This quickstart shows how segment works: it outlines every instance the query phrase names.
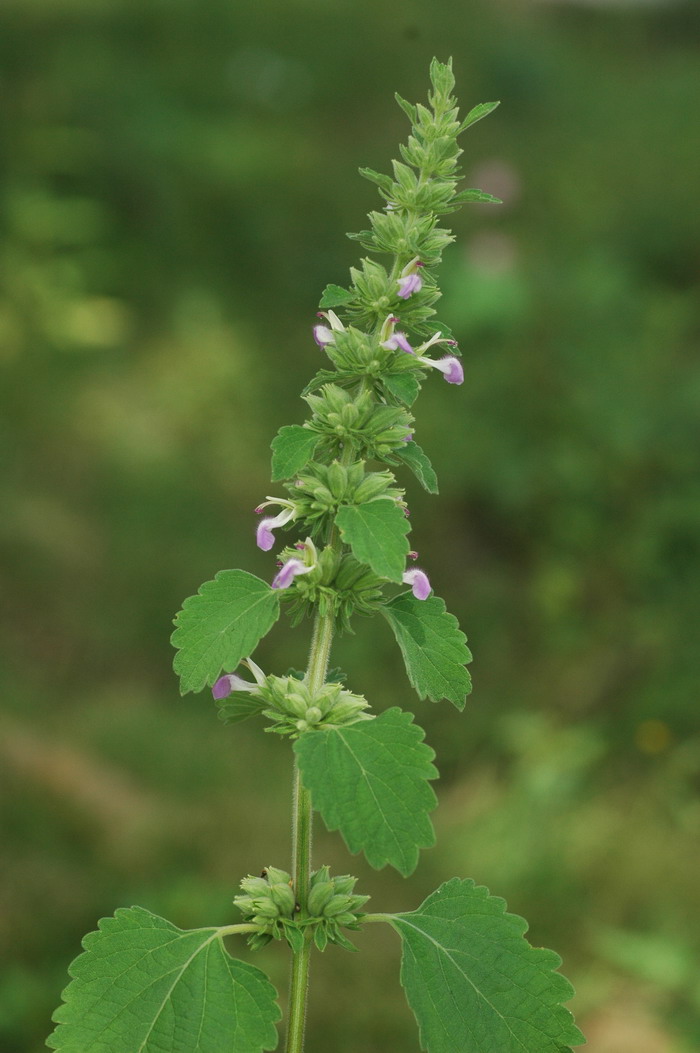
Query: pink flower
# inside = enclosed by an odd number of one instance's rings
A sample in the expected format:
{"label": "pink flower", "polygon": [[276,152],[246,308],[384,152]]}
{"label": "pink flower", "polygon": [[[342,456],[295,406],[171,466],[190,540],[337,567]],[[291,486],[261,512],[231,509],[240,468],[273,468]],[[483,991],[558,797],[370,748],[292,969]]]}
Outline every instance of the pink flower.
{"label": "pink flower", "polygon": [[215,700],[220,700],[237,691],[253,694],[258,694],[258,688],[264,685],[266,679],[264,673],[249,657],[243,661],[253,674],[256,682],[252,683],[235,674],[225,674],[216,681],[212,688],[212,694]]}
{"label": "pink flower", "polygon": [[324,348],[328,345],[335,343],[335,332],[345,331],[345,327],[336,314],[331,310],[324,312],[319,312],[318,317],[324,318],[330,323],[330,327],[323,324],[318,324],[313,327],[313,333],[314,339],[319,347]]}
{"label": "pink flower", "polygon": [[256,514],[261,514],[263,509],[271,505],[283,505],[282,511],[276,516],[263,518],[256,528],[256,545],[264,551],[268,551],[273,547],[275,540],[273,531],[285,525],[296,517],[297,513],[296,508],[291,502],[272,498],[268,498],[265,502],[256,508]]}
{"label": "pink flower", "polygon": [[419,269],[424,266],[418,258],[414,258],[403,270],[400,277],[396,280],[399,286],[397,296],[405,300],[413,294],[420,291],[423,285],[423,281]]}
{"label": "pink flower", "polygon": [[402,582],[411,586],[414,597],[419,600],[423,600],[427,599],[432,590],[427,574],[423,571],[415,567],[408,569],[403,575]]}
{"label": "pink flower", "polygon": [[307,566],[299,559],[293,558],[285,562],[280,570],[273,580],[271,588],[276,589],[284,589],[290,586],[293,580],[296,576],[308,573],[315,568]]}
{"label": "pink flower", "polygon": [[309,573],[316,568],[318,558],[315,545],[308,537],[304,543],[296,544],[296,548],[304,553],[303,559],[295,557],[288,559],[281,567],[271,584],[272,589],[286,589],[292,584],[295,577]]}

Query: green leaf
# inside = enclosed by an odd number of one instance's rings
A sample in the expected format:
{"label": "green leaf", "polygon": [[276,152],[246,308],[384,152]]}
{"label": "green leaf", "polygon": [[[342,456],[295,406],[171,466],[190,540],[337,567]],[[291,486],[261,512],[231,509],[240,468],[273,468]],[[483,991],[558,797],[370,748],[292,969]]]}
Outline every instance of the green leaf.
{"label": "green leaf", "polygon": [[217,702],[218,716],[221,721],[228,725],[239,723],[260,713],[266,704],[261,699],[242,692],[236,691],[226,698]]}
{"label": "green leaf", "polygon": [[414,912],[392,916],[390,920],[401,936],[403,947],[401,982],[420,1029],[421,1048],[432,1053],[560,1053],[586,1041],[562,1003],[573,997],[573,987],[556,971],[562,960],[552,951],[532,947],[523,937],[528,927],[523,918],[505,912],[505,900],[490,896],[487,888],[475,886],[473,881],[455,878],[440,887]]}
{"label": "green leaf", "polygon": [[170,640],[178,650],[174,663],[174,669],[181,679],[180,689],[182,694],[199,691],[205,686],[214,684],[222,669],[231,673],[242,659],[252,653],[260,639],[266,634],[279,618],[279,596],[266,582],[242,570],[224,570],[201,586],[197,595],[188,598],[175,619],[176,629]]}
{"label": "green leaf", "polygon": [[355,299],[355,294],[354,292],[334,284],[330,284],[326,286],[321,298],[320,305],[321,309],[330,309],[343,306]]}
{"label": "green leaf", "polygon": [[327,383],[339,383],[356,380],[356,376],[353,372],[346,370],[327,370],[323,369],[318,372],[306,386],[301,393],[302,397],[316,390]]}
{"label": "green leaf", "polygon": [[164,1049],[186,1053],[251,1053],[275,1049],[278,1038],[275,1023],[280,1017],[275,991],[263,972],[248,964],[231,958],[224,948],[219,929],[211,928],[184,931],[141,907],[131,907],[99,921],[99,929],[83,939],[84,952],[70,966],[72,981],[64,992],[64,1003],[52,1017],[58,1025],[46,1045],[63,1053],[163,1053]]}
{"label": "green leaf", "polygon": [[399,105],[409,118],[412,124],[415,124],[416,120],[416,106],[404,99],[397,93],[395,93],[395,99]]}
{"label": "green leaf", "polygon": [[385,174],[379,173],[372,169],[366,167],[362,167],[358,169],[361,176],[374,183],[386,193],[390,193],[392,188],[392,181],[391,177]]}
{"label": "green leaf", "polygon": [[409,547],[406,537],[410,527],[402,510],[394,500],[387,498],[380,498],[357,506],[344,505],[338,511],[335,521],[341,532],[342,540],[351,547],[353,554],[359,562],[367,564],[378,576],[397,582],[401,582]]}
{"label": "green leaf", "polygon": [[451,203],[459,205],[466,203],[487,203],[502,204],[502,200],[486,192],[477,188],[469,188],[456,194]]}
{"label": "green leaf", "polygon": [[461,124],[457,134],[459,134],[466,129],[488,115],[500,105],[500,100],[493,102],[489,102],[477,105],[470,110]]}
{"label": "green leaf", "polygon": [[320,812],[328,829],[340,831],[351,853],[363,850],[370,865],[378,869],[389,863],[405,877],[416,868],[420,849],[434,844],[434,834],[428,814],[436,805],[436,797],[427,781],[439,775],[432,763],[434,752],[423,741],[425,731],[412,723],[413,715],[394,707],[373,719],[342,728],[305,732],[294,744],[304,785],[311,793],[314,808]]}
{"label": "green leaf", "polygon": [[406,444],[404,448],[394,451],[396,455],[410,467],[418,480],[427,492],[434,494],[438,493],[438,483],[436,474],[428,457],[417,443],[411,441]]}
{"label": "green leaf", "polygon": [[466,697],[471,692],[471,679],[466,666],[473,658],[466,644],[466,637],[460,629],[456,618],[447,612],[444,601],[433,595],[424,600],[418,600],[408,591],[397,596],[379,609],[389,622],[402,652],[409,680],[421,699],[430,698],[433,702],[448,698],[460,711],[464,708]]}
{"label": "green leaf", "polygon": [[385,374],[382,378],[382,382],[389,392],[409,407],[414,403],[420,391],[420,382],[414,373],[405,371],[397,374]]}
{"label": "green leaf", "polygon": [[281,428],[272,442],[272,481],[275,482],[292,477],[304,467],[312,457],[314,450],[320,439],[320,435],[299,425],[289,425]]}

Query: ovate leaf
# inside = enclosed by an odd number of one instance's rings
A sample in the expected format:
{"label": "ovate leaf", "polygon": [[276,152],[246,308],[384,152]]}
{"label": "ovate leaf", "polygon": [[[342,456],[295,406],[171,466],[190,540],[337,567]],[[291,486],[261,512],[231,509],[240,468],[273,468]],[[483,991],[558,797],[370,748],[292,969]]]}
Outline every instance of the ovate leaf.
{"label": "ovate leaf", "polygon": [[490,896],[487,888],[475,886],[473,881],[454,878],[432,893],[417,911],[393,916],[390,920],[401,936],[403,947],[401,981],[420,1028],[421,1048],[431,1053],[560,1053],[586,1041],[562,1003],[573,997],[573,987],[556,971],[562,960],[552,951],[532,947],[523,937],[528,927],[523,918],[505,912],[505,900]]}
{"label": "ovate leaf", "polygon": [[422,600],[416,599],[411,592],[404,592],[379,609],[389,622],[402,652],[409,680],[421,699],[429,698],[433,701],[448,699],[460,710],[464,708],[466,697],[471,692],[471,679],[466,666],[473,658],[466,644],[466,636],[459,628],[457,619],[447,611],[443,600],[435,596]]}
{"label": "ovate leaf", "polygon": [[427,780],[435,779],[438,773],[432,763],[434,752],[423,741],[424,731],[412,723],[412,714],[393,708],[373,719],[338,729],[315,730],[304,733],[294,744],[304,785],[311,793],[314,808],[320,812],[329,831],[339,830],[352,854],[363,850],[370,865],[378,869],[389,863],[405,876],[416,868],[420,849],[434,844],[434,833],[428,814],[436,805],[436,798]]}
{"label": "ovate leaf", "polygon": [[378,576],[397,582],[401,582],[409,547],[406,536],[411,528],[400,506],[391,498],[379,498],[357,506],[344,505],[339,509],[335,521],[341,532],[342,540],[351,547],[353,554],[359,562],[367,564]]}
{"label": "ovate leaf", "polygon": [[272,442],[272,481],[274,482],[289,478],[299,472],[309,461],[321,436],[299,425],[289,425],[281,428]]}
{"label": "ovate leaf", "polygon": [[458,134],[460,133],[495,110],[501,102],[498,101],[479,104],[472,108],[461,123]]}
{"label": "ovate leaf", "polygon": [[420,383],[414,372],[405,372],[383,375],[382,382],[388,391],[406,405],[410,407],[415,401],[420,391]]}
{"label": "ovate leaf", "polygon": [[410,467],[418,480],[427,492],[434,494],[438,493],[438,483],[436,474],[429,459],[421,447],[416,443],[412,441],[407,443],[400,449],[393,452]]}
{"label": "ovate leaf", "polygon": [[166,1050],[181,1053],[249,1053],[275,1049],[277,1042],[275,1023],[280,1017],[275,991],[263,972],[248,964],[231,958],[224,948],[219,929],[209,928],[185,931],[139,907],[131,907],[99,922],[99,929],[83,939],[84,952],[70,966],[72,981],[63,994],[64,1003],[52,1017],[58,1025],[46,1045],[63,1053],[162,1053]]}
{"label": "ovate leaf", "polygon": [[330,284],[326,286],[321,298],[320,305],[321,309],[330,309],[342,306],[352,301],[356,297],[354,292],[334,284]]}
{"label": "ovate leaf", "polygon": [[251,654],[259,641],[270,629],[279,617],[279,596],[266,582],[243,570],[225,570],[218,573],[214,580],[206,582],[200,587],[198,594],[187,599],[175,619],[176,629],[170,640],[178,651],[174,661],[174,668],[181,680],[181,694],[201,690],[204,686],[213,684],[222,670],[229,672],[234,670],[243,658]]}

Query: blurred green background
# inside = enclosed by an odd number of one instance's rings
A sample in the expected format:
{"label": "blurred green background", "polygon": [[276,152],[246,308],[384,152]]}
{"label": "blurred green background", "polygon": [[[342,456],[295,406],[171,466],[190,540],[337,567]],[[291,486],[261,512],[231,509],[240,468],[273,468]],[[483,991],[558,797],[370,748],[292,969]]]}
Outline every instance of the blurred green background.
{"label": "blurred green background", "polygon": [[[503,207],[473,206],[453,217],[458,242],[446,254],[441,311],[461,341],[468,379],[461,389],[432,378],[419,404],[419,439],[439,470],[441,497],[428,499],[406,478],[421,562],[471,638],[475,691],[464,714],[413,698],[387,626],[364,622],[337,644],[335,659],[376,707],[414,707],[440,762],[438,841],[409,882],[349,858],[340,839],[318,830],[315,861],[357,873],[374,909],[409,909],[455,873],[486,884],[530,920],[532,942],[559,950],[578,991],[573,1007],[595,1053],[683,1053],[699,1049],[700,739],[696,718],[699,585],[698,362],[700,7],[695,3],[383,2],[379,0],[3,0],[0,18],[0,408],[3,646],[0,763],[5,850],[1,882],[0,1049],[38,1053],[82,935],[119,905],[141,904],[184,927],[235,921],[231,900],[241,875],[288,862],[290,762],[286,745],[249,724],[225,730],[206,696],[178,698],[168,638],[180,601],[221,568],[241,566],[269,580],[275,560],[254,548],[252,508],[269,492],[269,441],[279,425],[305,419],[298,393],[320,362],[309,331],[323,285],[344,282],[357,250],[343,232],[360,229],[378,198],[356,172],[361,163],[385,171],[408,127],[392,96],[424,99],[429,59],[453,55],[462,108],[499,97],[503,106],[464,137],[467,182],[503,197]],[[398,984],[398,939],[377,925],[359,938],[360,958],[332,948],[314,964],[308,1053],[418,1051],[418,1038]],[[304,661],[310,631],[279,626],[255,654],[266,670],[281,672]],[[276,944],[255,957],[285,995],[288,957]]]}

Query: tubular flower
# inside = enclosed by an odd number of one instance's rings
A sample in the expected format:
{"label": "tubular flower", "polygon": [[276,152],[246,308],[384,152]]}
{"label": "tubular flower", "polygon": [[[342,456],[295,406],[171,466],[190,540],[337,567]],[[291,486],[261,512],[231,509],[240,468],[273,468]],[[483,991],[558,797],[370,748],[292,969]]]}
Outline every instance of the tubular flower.
{"label": "tubular flower", "polygon": [[256,542],[258,547],[265,551],[269,551],[273,546],[275,541],[273,531],[278,528],[285,525],[296,517],[297,513],[294,503],[268,497],[265,502],[256,508],[256,513],[260,514],[264,508],[270,505],[282,505],[282,510],[276,517],[267,517],[261,520],[256,529]]}
{"label": "tubular flower", "polygon": [[414,567],[407,570],[403,575],[402,579],[403,583],[411,586],[413,594],[418,600],[423,600],[427,599],[432,590],[428,576],[424,571]]}
{"label": "tubular flower", "polygon": [[295,577],[309,573],[316,568],[318,560],[317,550],[312,540],[308,537],[303,544],[297,544],[296,548],[303,551],[303,558],[293,557],[284,562],[271,584],[272,589],[286,589],[291,585]]}
{"label": "tubular flower", "polygon": [[252,683],[235,674],[226,674],[219,678],[212,687],[212,694],[215,700],[222,700],[232,693],[238,691],[257,695],[259,687],[263,686],[266,681],[265,674],[249,657],[244,662],[253,674],[256,682]]}
{"label": "tubular flower", "polygon": [[414,293],[419,292],[423,285],[423,281],[419,269],[425,265],[418,258],[414,258],[403,270],[400,277],[397,279],[398,287],[398,297],[406,300]]}
{"label": "tubular flower", "polygon": [[418,361],[423,365],[430,368],[435,368],[442,372],[447,382],[453,384],[462,384],[464,380],[463,368],[459,359],[453,355],[448,355],[436,361],[421,354],[433,345],[445,343],[451,346],[456,346],[456,341],[446,338],[442,338],[440,332],[436,332],[430,339],[416,349],[415,353]]}
{"label": "tubular flower", "polygon": [[341,331],[345,331],[345,327],[336,314],[331,310],[324,312],[319,312],[318,317],[326,319],[330,325],[318,324],[313,327],[313,333],[314,339],[319,347],[324,348],[328,345],[335,343],[335,332]]}
{"label": "tubular flower", "polygon": [[389,315],[383,324],[380,336],[380,345],[387,350],[401,350],[407,353],[413,354],[415,353],[408,340],[405,333],[399,331],[395,331],[395,326],[400,320],[393,315]]}
{"label": "tubular flower", "polygon": [[462,365],[459,359],[454,356],[447,356],[439,360],[429,362],[433,367],[441,371],[448,383],[460,385],[464,380],[464,373]]}

